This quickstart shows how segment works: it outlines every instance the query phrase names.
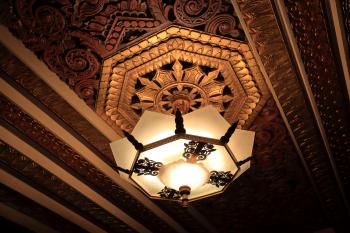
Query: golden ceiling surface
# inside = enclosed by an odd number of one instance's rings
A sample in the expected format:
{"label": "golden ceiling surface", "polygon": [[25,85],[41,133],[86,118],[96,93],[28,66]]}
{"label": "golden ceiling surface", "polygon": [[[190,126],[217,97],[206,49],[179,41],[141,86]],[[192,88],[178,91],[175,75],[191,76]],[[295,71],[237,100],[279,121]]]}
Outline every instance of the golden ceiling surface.
{"label": "golden ceiling surface", "polygon": [[129,47],[106,59],[103,64],[102,73],[97,104],[97,112],[110,122],[125,130],[132,130],[144,110],[158,111],[168,114],[173,114],[174,104],[180,103],[186,105],[186,111],[192,111],[208,105],[213,105],[225,118],[229,123],[239,119],[239,125],[245,127],[250,123],[259,112],[269,96],[267,88],[252,52],[246,42],[221,37],[181,27],[171,26]]}
{"label": "golden ceiling surface", "polygon": [[[32,219],[27,226],[45,226],[48,232],[180,232],[201,233],[205,232],[264,233],[313,233],[325,228],[331,228],[338,233],[349,233],[350,156],[350,130],[349,94],[346,84],[346,71],[342,57],[348,58],[335,41],[339,42],[338,28],[342,29],[344,44],[350,47],[349,0],[330,1],[326,0],[286,0],[282,1],[258,0],[120,0],[55,0],[1,0],[0,5],[0,122],[0,226],[7,221],[25,225],[21,218],[13,218],[3,211],[5,207]],[[151,200],[139,190],[122,179],[117,169],[109,144],[123,135],[122,130],[132,131],[145,110],[173,114],[174,107],[190,113],[207,105],[213,105],[229,123],[239,120],[239,127],[254,131],[255,137],[251,168],[222,194],[193,202],[187,211],[171,201]],[[334,9],[341,9],[338,16],[334,13]],[[18,189],[24,185],[31,189]]]}

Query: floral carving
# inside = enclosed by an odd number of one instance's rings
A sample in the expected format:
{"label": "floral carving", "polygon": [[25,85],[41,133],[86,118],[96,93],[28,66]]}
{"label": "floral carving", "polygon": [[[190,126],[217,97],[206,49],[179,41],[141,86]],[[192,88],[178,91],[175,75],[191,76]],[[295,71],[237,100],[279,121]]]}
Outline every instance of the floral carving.
{"label": "floral carving", "polygon": [[[201,66],[180,60],[176,60],[169,64],[165,64],[156,72],[150,72],[138,78],[135,85],[136,92],[132,99],[131,105],[135,112],[139,114],[155,105],[159,112],[174,114],[174,103],[179,99],[188,102],[188,112],[198,109],[206,105],[211,104],[219,106],[219,111],[224,112],[229,107],[231,102],[233,99],[233,92],[228,85],[225,85],[222,75],[219,70],[208,66]],[[155,100],[155,104],[150,104],[151,99]],[[214,81],[216,85],[214,89],[213,85]],[[184,66],[188,66],[185,70]]]}
{"label": "floral carving", "polygon": [[[191,111],[210,104],[214,106],[229,122],[239,119],[239,127],[248,127],[269,95],[267,88],[256,62],[247,44],[210,35],[191,31],[181,27],[172,26],[161,31],[151,37],[141,41],[133,47],[126,49],[104,61],[101,81],[96,111],[105,119],[109,119],[116,125],[125,130],[130,131],[134,126],[144,110],[163,112],[169,114],[173,113],[173,107],[180,102],[187,109]],[[215,44],[210,43],[215,40]]]}
{"label": "floral carving", "polygon": [[232,15],[226,14],[222,14],[212,18],[206,25],[204,30],[210,33],[216,34],[233,37],[234,38],[239,36],[241,32],[237,28],[237,24],[238,24],[236,20]]}
{"label": "floral carving", "polygon": [[[120,48],[128,45],[147,33],[156,33],[160,27],[171,24],[178,24],[188,27],[219,34],[223,36],[244,40],[244,34],[237,23],[231,4],[220,0],[180,0],[163,2],[159,0],[123,0],[119,1],[97,0],[84,0],[74,1],[60,0],[53,3],[41,0],[17,0],[5,2],[0,17],[1,21],[32,50],[63,80],[82,98],[93,108],[95,104],[101,63],[103,59],[115,53]],[[231,14],[230,21],[221,20]],[[209,23],[209,27],[204,26]]]}
{"label": "floral carving", "polygon": [[174,13],[178,21],[182,24],[189,27],[196,26],[204,24],[209,20],[215,15],[216,15],[219,10],[221,5],[221,1],[219,0],[177,0],[174,5]]}

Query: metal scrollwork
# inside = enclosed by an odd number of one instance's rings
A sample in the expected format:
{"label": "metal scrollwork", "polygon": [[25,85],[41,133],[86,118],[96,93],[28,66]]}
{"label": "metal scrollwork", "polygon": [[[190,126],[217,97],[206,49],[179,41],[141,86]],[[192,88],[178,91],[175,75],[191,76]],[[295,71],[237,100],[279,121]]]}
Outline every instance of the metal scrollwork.
{"label": "metal scrollwork", "polygon": [[234,177],[230,172],[230,171],[225,172],[223,171],[211,171],[210,173],[209,182],[207,182],[218,187],[223,186],[224,186],[230,182],[233,178]]}
{"label": "metal scrollwork", "polygon": [[169,188],[165,186],[161,191],[157,193],[161,198],[174,199],[176,200],[180,198],[181,196],[179,192],[180,191],[174,190],[176,189]]}
{"label": "metal scrollwork", "polygon": [[184,144],[185,148],[184,150],[183,157],[184,157],[188,159],[194,155],[195,155],[197,160],[205,160],[210,153],[216,150],[212,144],[200,142],[192,141],[189,142]]}
{"label": "metal scrollwork", "polygon": [[156,162],[145,157],[144,159],[139,159],[136,163],[134,169],[134,173],[138,174],[138,176],[143,175],[148,175],[157,176],[159,173],[159,169],[163,164],[160,162]]}

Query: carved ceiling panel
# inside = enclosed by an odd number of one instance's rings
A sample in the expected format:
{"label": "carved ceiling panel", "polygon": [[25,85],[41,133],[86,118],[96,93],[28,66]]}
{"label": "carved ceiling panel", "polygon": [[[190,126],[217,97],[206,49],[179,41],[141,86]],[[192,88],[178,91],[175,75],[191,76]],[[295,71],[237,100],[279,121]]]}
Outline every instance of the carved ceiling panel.
{"label": "carved ceiling panel", "polygon": [[343,17],[345,30],[346,36],[348,47],[348,52],[350,49],[350,0],[341,0]]}
{"label": "carved ceiling panel", "polygon": [[[295,37],[300,50],[300,54],[303,61],[310,85],[328,140],[329,146],[332,151],[332,155],[337,165],[340,177],[341,177],[346,195],[350,196],[350,182],[348,178],[350,175],[350,157],[348,156],[350,152],[350,125],[349,121],[350,117],[349,104],[349,97],[346,93],[346,85],[344,75],[340,66],[341,62],[337,57],[336,52],[331,43],[332,38],[327,32],[327,22],[325,18],[319,16],[326,14],[324,9],[325,1],[321,0],[315,1],[308,3],[304,1],[296,1],[284,0],[286,8]],[[345,13],[344,23],[346,31],[349,24],[349,15]],[[349,3],[343,2],[343,10],[350,8]],[[307,26],[314,23],[313,27]]]}
{"label": "carved ceiling panel", "polygon": [[158,111],[168,114],[172,114],[176,105],[182,105],[186,113],[210,104],[216,107],[219,112],[230,122],[238,119],[241,127],[252,121],[268,97],[268,90],[254,57],[248,45],[244,42],[224,38],[180,27],[171,26],[117,53],[104,61],[97,105],[97,113],[100,114],[112,124],[115,124],[125,130],[132,130],[144,110]]}
{"label": "carved ceiling panel", "polygon": [[[193,204],[219,232],[286,232],[286,225],[290,232],[310,232],[343,220],[343,204],[339,197],[329,162],[297,76],[290,59],[269,0],[242,0],[236,1],[267,73],[288,120],[296,141],[299,145],[316,187],[312,190],[275,103],[269,99],[269,93],[229,0],[124,0],[116,1],[102,0],[56,1],[34,0],[0,0],[0,22],[5,25],[56,74],[120,134],[120,129],[131,130],[144,110],[159,111],[170,115],[174,106],[191,111],[212,103],[229,122],[238,119],[241,127],[256,131],[255,154],[251,170],[243,176],[235,186],[222,195],[197,202]],[[153,229],[164,232],[171,232],[170,227],[139,202],[71,148],[6,98],[0,98],[5,107],[0,110],[2,120],[41,147],[47,150],[48,154],[106,195],[110,200],[137,220]],[[307,70],[316,100],[325,125],[344,119],[337,93],[331,92],[331,85],[338,76],[328,74],[337,68],[328,69],[332,56],[326,55],[330,46],[322,20],[324,14],[318,11],[309,17],[308,8],[316,3],[285,1],[289,14]],[[7,56],[1,53],[2,67],[15,80],[17,89],[25,89],[26,94],[43,103],[43,108],[55,114],[101,152],[109,154],[108,140],[101,135],[72,108],[43,82],[36,80],[25,70],[16,68]],[[156,202],[190,232],[205,232],[204,224],[196,221],[193,216],[173,203]],[[344,123],[343,127],[334,134],[327,131],[331,143],[342,148],[348,147]],[[346,151],[340,150],[337,163],[346,178],[348,173]],[[326,218],[314,193],[315,189],[320,197],[330,219]],[[343,12],[348,12],[348,1],[342,0]],[[337,139],[336,135],[345,135],[343,141]],[[348,17],[346,17],[347,32],[349,37]],[[324,36],[318,37],[314,30]],[[317,21],[317,27],[311,26]]]}
{"label": "carved ceiling panel", "polygon": [[85,1],[78,1],[60,0],[56,1],[34,0],[6,0],[1,3],[0,20],[30,49],[36,53],[49,67],[54,72],[74,90],[90,106],[94,108],[100,76],[100,68],[103,59],[114,53],[123,47],[128,46],[129,42],[136,40],[144,35],[156,32],[170,24],[175,24],[226,37],[245,40],[244,34],[235,15],[230,1],[222,0],[197,1],[179,0],[166,1],[152,0],[129,0],[111,1],[107,0]]}

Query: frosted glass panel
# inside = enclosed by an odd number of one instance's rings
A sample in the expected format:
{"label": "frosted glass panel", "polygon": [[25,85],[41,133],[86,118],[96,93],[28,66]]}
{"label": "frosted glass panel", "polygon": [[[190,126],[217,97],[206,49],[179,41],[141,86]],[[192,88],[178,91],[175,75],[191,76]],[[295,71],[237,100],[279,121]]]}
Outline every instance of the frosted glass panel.
{"label": "frosted glass panel", "polygon": [[225,133],[230,126],[228,122],[223,118],[213,106],[208,106],[206,107],[187,114],[183,116],[184,120],[184,125],[187,134],[189,134],[218,139],[220,139]]}
{"label": "frosted glass panel", "polygon": [[136,126],[132,132],[132,135],[140,142],[145,145],[165,138],[174,135],[175,127],[175,120],[174,116],[167,115],[159,113],[149,111],[145,111]]}
{"label": "frosted glass panel", "polygon": [[[111,148],[117,165],[122,168],[125,169],[131,169],[132,164],[136,156],[137,152],[132,144],[125,138],[124,138],[117,141],[110,143]],[[127,178],[129,176],[121,171],[120,174],[123,178]]]}
{"label": "frosted glass panel", "polygon": [[236,129],[233,135],[232,135],[228,144],[229,147],[238,161],[244,160],[252,155],[252,151],[254,142],[255,132],[251,131]]}

